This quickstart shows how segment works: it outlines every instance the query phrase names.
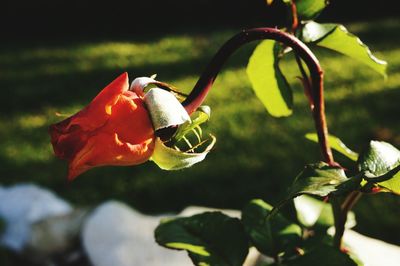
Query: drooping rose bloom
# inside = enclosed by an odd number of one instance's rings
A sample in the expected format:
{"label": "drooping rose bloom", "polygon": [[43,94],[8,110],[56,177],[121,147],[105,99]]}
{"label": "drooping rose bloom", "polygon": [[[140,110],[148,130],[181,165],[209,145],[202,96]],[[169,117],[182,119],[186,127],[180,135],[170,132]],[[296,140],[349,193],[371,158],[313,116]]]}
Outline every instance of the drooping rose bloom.
{"label": "drooping rose bloom", "polygon": [[[191,148],[185,152],[167,145],[154,132],[171,127],[183,126],[183,128],[190,128],[191,121],[190,116],[174,94],[158,87],[154,87],[145,92],[145,88],[150,84],[167,88],[171,85],[157,81],[152,78],[144,77],[136,78],[129,89],[128,74],[124,73],[102,90],[92,101],[89,105],[74,115],[56,124],[51,125],[49,131],[55,155],[61,159],[67,160],[69,164],[68,179],[72,180],[82,173],[94,167],[108,165],[122,166],[135,165],[151,160],[164,170],[176,170],[189,167],[203,160],[215,143],[215,138],[210,134],[210,143],[203,142],[197,146],[206,146],[202,152],[195,151]],[[175,145],[168,138],[169,145]]]}
{"label": "drooping rose bloom", "polygon": [[134,165],[142,163],[148,160],[152,155],[155,143],[155,137],[152,123],[143,99],[134,92],[129,90],[128,74],[124,73],[102,90],[92,101],[88,106],[74,115],[56,124],[50,126],[49,132],[51,136],[51,141],[56,156],[69,162],[68,180],[71,180],[80,174],[96,166],[109,165]]}

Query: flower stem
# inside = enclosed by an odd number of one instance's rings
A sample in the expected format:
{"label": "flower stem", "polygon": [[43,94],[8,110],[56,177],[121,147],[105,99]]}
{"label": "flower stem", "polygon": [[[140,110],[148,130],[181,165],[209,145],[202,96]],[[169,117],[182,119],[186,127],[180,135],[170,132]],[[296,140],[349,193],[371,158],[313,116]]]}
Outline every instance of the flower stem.
{"label": "flower stem", "polygon": [[347,218],[347,214],[342,211],[341,205],[339,199],[336,197],[331,197],[330,200],[332,208],[334,218],[335,234],[333,238],[333,244],[335,248],[341,249],[342,243],[342,239],[345,229],[345,225]]}
{"label": "flower stem", "polygon": [[202,103],[205,99],[223,65],[232,54],[243,45],[253,41],[268,39],[274,40],[282,43],[287,46],[291,47],[295,53],[302,59],[309,69],[312,88],[312,96],[314,104],[312,111],[321,150],[324,161],[331,165],[335,165],[331,149],[328,143],[328,132],[325,114],[325,110],[323,90],[323,72],[317,59],[308,47],[294,36],[274,28],[256,28],[254,29],[244,30],[233,37],[224,44],[216,54],[208,65],[191,92],[182,104],[189,114],[196,110]]}

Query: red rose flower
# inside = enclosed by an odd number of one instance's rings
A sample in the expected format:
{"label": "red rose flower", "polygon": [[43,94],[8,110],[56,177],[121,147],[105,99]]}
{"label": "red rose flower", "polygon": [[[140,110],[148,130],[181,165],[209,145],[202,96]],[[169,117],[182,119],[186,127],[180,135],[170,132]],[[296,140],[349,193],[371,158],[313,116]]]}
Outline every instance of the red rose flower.
{"label": "red rose flower", "polygon": [[125,72],[102,90],[92,101],[88,106],[74,115],[56,124],[50,126],[49,132],[51,136],[51,141],[56,156],[69,162],[69,168],[68,179],[71,180],[82,173],[96,166],[109,165],[134,165],[142,163],[148,160],[152,155],[155,143],[154,129],[148,112],[142,97],[140,97],[134,92],[129,90],[128,76]]}

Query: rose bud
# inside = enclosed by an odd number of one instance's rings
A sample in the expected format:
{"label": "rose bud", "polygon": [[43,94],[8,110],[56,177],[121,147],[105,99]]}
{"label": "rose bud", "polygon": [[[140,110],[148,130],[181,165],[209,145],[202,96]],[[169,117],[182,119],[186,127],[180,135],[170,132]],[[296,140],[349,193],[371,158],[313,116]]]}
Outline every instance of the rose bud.
{"label": "rose bud", "polygon": [[159,88],[153,88],[145,93],[145,88],[150,84],[168,86],[151,78],[144,77],[135,79],[129,89],[128,76],[125,72],[107,86],[92,100],[90,104],[74,115],[60,122],[50,126],[49,132],[51,137],[51,141],[56,156],[61,159],[67,160],[69,164],[68,179],[71,180],[86,171],[94,167],[108,165],[120,166],[137,165],[151,159],[163,169],[174,170],[188,167],[204,159],[204,158],[215,142],[215,137],[202,153],[182,151],[166,146],[164,142],[155,136],[155,131],[164,128],[181,125],[187,127],[191,124],[191,119],[183,107],[173,94]]}

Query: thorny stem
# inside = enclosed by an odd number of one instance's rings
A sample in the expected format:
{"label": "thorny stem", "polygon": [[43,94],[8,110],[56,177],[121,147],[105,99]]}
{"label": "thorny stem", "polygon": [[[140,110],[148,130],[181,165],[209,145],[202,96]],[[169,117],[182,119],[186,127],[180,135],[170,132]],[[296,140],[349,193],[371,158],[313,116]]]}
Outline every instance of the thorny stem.
{"label": "thorny stem", "polygon": [[[318,137],[320,147],[324,161],[330,165],[339,165],[334,161],[331,149],[328,142],[328,131],[325,114],[323,75],[323,71],[317,59],[309,48],[302,42],[292,35],[273,28],[256,28],[242,31],[226,42],[215,55],[202,74],[193,89],[188,96],[182,103],[186,110],[189,114],[193,112],[202,104],[211,88],[219,72],[229,57],[238,49],[243,45],[253,41],[267,39],[274,40],[292,48],[296,56],[296,59],[303,78],[303,84],[305,88],[305,93],[309,101],[313,116]],[[350,194],[342,207],[337,198],[332,197],[331,202],[334,214],[336,232],[334,238],[334,245],[340,250],[346,221],[347,213],[359,198],[359,194],[355,195]],[[302,60],[306,65],[310,74],[309,78],[303,67]],[[297,27],[297,21],[293,26]]]}
{"label": "thorny stem", "polygon": [[314,104],[312,111],[321,150],[324,161],[331,165],[337,165],[334,161],[331,149],[328,143],[328,132],[325,114],[325,110],[323,90],[323,71],[317,59],[308,47],[294,36],[273,28],[257,28],[242,31],[226,42],[215,55],[202,74],[191,92],[182,104],[189,114],[195,111],[202,103],[205,99],[223,65],[234,52],[243,45],[256,40],[271,39],[282,43],[287,46],[291,47],[295,53],[305,62],[310,72],[312,96]]}

